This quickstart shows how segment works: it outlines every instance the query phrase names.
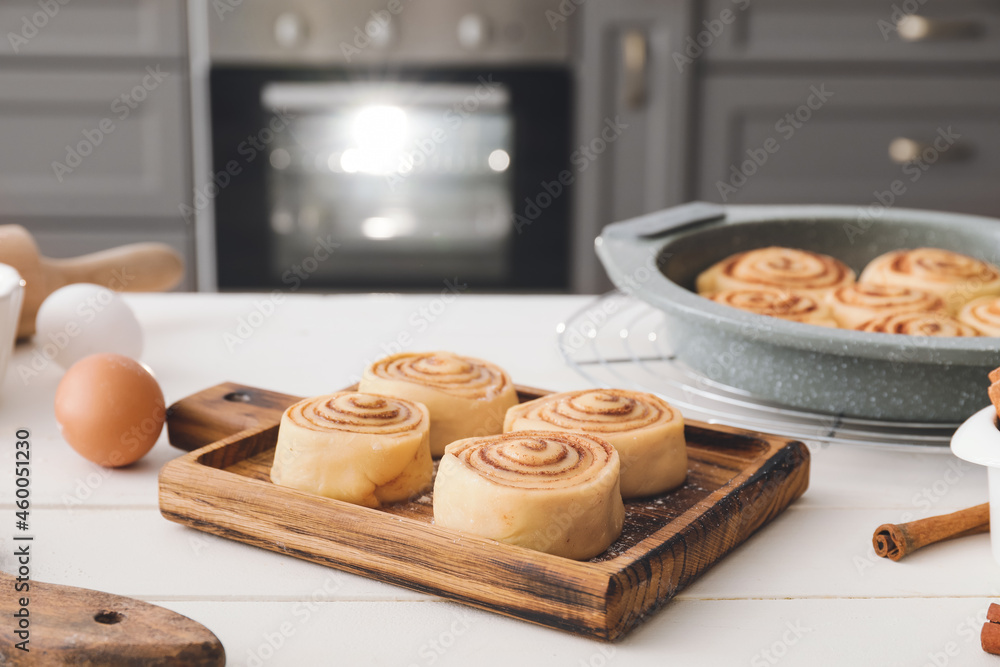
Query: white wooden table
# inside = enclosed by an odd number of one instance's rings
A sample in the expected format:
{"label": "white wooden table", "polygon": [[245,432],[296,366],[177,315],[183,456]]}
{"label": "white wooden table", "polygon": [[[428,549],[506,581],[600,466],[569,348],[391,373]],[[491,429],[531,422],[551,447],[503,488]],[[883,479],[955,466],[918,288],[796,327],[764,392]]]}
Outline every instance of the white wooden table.
{"label": "white wooden table", "polygon": [[[876,557],[870,543],[875,526],[965,508],[987,500],[985,472],[946,453],[902,453],[833,445],[812,448],[811,487],[799,501],[619,643],[607,644],[565,634],[194,531],[162,519],[157,508],[157,469],[181,452],[167,445],[166,433],[148,456],[130,469],[107,471],[77,456],[61,438],[51,408],[61,370],[53,364],[25,384],[16,369],[31,362],[34,345],[21,345],[11,362],[0,399],[0,569],[13,570],[15,430],[28,427],[32,444],[33,579],[92,588],[151,601],[190,616],[213,630],[225,645],[230,665],[500,665],[753,665],[1000,665],[980,648],[979,633],[989,602],[1000,600],[1000,567],[991,560],[988,534],[930,547],[896,564]],[[492,360],[507,369],[518,383],[559,390],[586,387],[585,381],[564,365],[556,347],[555,325],[591,300],[587,297],[494,297],[462,295],[447,303],[437,295],[286,296],[268,317],[249,316],[268,298],[260,295],[128,295],[147,336],[143,360],[154,369],[169,403],[225,380],[301,395],[321,394],[350,384],[366,362],[402,348],[412,350],[447,349]],[[241,320],[259,324],[244,341],[236,330]]]}

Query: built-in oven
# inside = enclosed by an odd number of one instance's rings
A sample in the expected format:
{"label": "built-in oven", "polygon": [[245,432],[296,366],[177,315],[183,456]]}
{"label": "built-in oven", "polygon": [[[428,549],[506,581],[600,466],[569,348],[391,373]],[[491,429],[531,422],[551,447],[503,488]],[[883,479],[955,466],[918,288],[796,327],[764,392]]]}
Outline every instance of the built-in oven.
{"label": "built-in oven", "polygon": [[256,289],[273,287],[427,289],[455,279],[472,289],[566,290],[569,278],[570,155],[572,95],[567,31],[546,18],[547,3],[534,0],[495,2],[440,0],[369,0],[346,3],[246,0],[210,24],[210,92],[218,285],[222,289]]}

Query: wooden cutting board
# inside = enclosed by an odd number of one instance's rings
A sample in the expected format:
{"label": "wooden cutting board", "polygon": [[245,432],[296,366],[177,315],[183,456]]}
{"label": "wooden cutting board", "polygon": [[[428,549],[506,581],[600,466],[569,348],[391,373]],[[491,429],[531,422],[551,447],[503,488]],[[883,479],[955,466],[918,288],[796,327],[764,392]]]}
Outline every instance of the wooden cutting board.
{"label": "wooden cutting board", "polygon": [[[160,509],[167,519],[231,539],[554,628],[612,641],[621,637],[786,508],[808,488],[809,454],[803,443],[729,427],[690,422],[686,426],[690,470],[684,487],[665,495],[627,502],[623,535],[604,554],[583,563],[434,526],[431,495],[381,509],[370,509],[277,486],[268,479],[282,410],[298,398],[226,382],[177,402],[167,412],[170,443],[193,451],[163,466],[159,480]],[[548,393],[518,386],[522,402]]]}

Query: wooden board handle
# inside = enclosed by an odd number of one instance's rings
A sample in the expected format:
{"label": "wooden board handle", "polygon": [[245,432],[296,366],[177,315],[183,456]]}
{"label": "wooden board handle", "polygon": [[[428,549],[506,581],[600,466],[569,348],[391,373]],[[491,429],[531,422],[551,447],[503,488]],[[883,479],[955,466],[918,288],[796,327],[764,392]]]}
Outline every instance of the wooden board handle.
{"label": "wooden board handle", "polygon": [[[0,586],[5,591],[0,597],[0,614],[4,619],[0,626],[0,663],[25,666],[74,665],[113,667],[141,665],[205,667],[226,665],[224,646],[211,631],[189,618],[159,606],[118,595],[86,589],[29,580],[27,591],[15,592],[15,577],[0,572]],[[30,618],[28,631],[19,630],[18,613]],[[26,651],[17,648],[27,638]],[[20,605],[23,598],[28,606]]]}
{"label": "wooden board handle", "polygon": [[300,397],[265,390],[234,383],[228,382],[220,384],[177,401],[168,408],[166,420],[169,441],[171,445],[186,451],[192,451],[249,428],[277,424],[286,408],[298,401]]}
{"label": "wooden board handle", "polygon": [[41,258],[43,271],[49,274],[50,292],[60,286],[80,282],[95,283],[119,291],[137,292],[142,291],[165,291],[177,285],[183,276],[184,268],[183,261],[177,251],[164,243],[137,243],[109,249],[69,259]]}

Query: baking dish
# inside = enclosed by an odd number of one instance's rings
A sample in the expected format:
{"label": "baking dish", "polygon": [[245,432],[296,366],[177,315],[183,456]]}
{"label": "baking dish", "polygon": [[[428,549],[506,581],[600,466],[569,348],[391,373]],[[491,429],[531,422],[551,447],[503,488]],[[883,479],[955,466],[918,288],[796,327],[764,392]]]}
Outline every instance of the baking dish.
{"label": "baking dish", "polygon": [[960,422],[982,403],[989,371],[1000,365],[1000,338],[938,338],[870,333],[815,326],[753,314],[712,302],[693,292],[696,275],[714,263],[737,252],[774,245],[810,250],[835,256],[859,273],[870,260],[890,249],[936,247],[963,253],[996,264],[1000,263],[1000,220],[970,215],[902,209],[869,210],[851,206],[801,205],[718,205],[696,202],[606,226],[595,242],[597,253],[616,287],[663,310],[668,324],[665,328],[676,356],[711,379],[790,406],[837,415],[895,421]]}

